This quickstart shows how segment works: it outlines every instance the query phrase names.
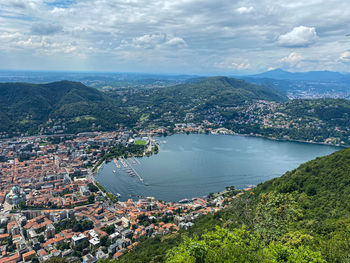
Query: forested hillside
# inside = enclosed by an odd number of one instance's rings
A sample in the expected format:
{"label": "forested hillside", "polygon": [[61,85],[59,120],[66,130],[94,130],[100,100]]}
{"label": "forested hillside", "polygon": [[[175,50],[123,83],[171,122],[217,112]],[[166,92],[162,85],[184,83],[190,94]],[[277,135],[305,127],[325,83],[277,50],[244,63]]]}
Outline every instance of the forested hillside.
{"label": "forested hillside", "polygon": [[267,137],[276,139],[297,140],[345,145],[350,145],[350,101],[342,99],[321,99],[311,100],[307,99],[289,100],[280,92],[265,86],[259,86],[240,80],[224,77],[211,77],[188,84],[183,84],[170,87],[114,90],[102,92],[77,82],[62,81],[46,84],[8,83],[0,84],[0,137],[16,136],[17,135],[75,133],[85,131],[99,131],[114,130],[123,127],[141,129],[145,130],[154,128],[163,127],[166,133],[172,133],[177,123],[189,123],[198,127],[197,131],[202,130],[202,124],[206,123],[204,129],[211,128],[226,128],[236,133]]}
{"label": "forested hillside", "polygon": [[69,127],[68,132],[75,132],[80,129],[85,130],[90,129],[93,122],[97,125],[102,125],[106,128],[113,129],[118,121],[124,121],[128,119],[123,117],[122,112],[113,101],[96,89],[88,87],[79,82],[63,81],[44,84],[16,83],[0,83],[0,98],[1,120],[0,131],[6,132],[10,134],[17,131],[32,134],[38,133],[40,126],[45,124],[51,118],[62,120],[64,126]]}
{"label": "forested hillside", "polygon": [[[142,115],[149,112],[153,119],[161,117],[163,113],[170,111],[177,111],[177,119],[182,120],[184,110],[200,104],[219,104],[232,105],[241,104],[247,100],[262,99],[279,101],[287,98],[274,91],[256,86],[242,81],[222,77],[207,79],[194,84],[181,85],[165,88],[146,90],[130,94],[116,95],[106,94],[77,82],[63,81],[44,84],[14,83],[0,83],[0,105],[2,122],[0,126],[0,131],[9,133],[18,131],[33,134],[39,132],[40,127],[43,128],[48,120],[52,118],[60,120],[59,124],[63,124],[68,132],[86,131],[96,127],[102,130],[109,130],[114,129],[120,124],[133,127]],[[160,124],[165,120],[158,120]]]}
{"label": "forested hillside", "polygon": [[344,149],[328,156],[316,159],[306,163],[280,177],[264,183],[260,185],[255,189],[238,198],[228,199],[228,207],[216,213],[204,216],[195,221],[195,226],[189,231],[183,231],[178,234],[172,234],[162,237],[158,237],[144,241],[131,252],[122,257],[121,262],[284,262],[348,262],[350,254],[350,149]]}

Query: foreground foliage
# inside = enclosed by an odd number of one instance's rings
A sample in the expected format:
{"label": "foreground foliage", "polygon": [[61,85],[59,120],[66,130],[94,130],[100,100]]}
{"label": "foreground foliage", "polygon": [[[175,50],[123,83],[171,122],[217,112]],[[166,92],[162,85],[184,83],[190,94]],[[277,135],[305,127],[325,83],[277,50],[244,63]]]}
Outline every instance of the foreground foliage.
{"label": "foreground foliage", "polygon": [[167,262],[176,263],[186,262],[190,263],[203,262],[316,262],[325,262],[321,257],[321,253],[311,251],[309,247],[301,245],[291,246],[289,244],[280,242],[274,242],[267,244],[262,240],[260,236],[253,232],[248,231],[244,227],[235,229],[232,231],[222,228],[217,227],[215,231],[209,232],[203,235],[200,239],[196,236],[192,238],[185,238],[183,243],[169,251],[167,257]]}

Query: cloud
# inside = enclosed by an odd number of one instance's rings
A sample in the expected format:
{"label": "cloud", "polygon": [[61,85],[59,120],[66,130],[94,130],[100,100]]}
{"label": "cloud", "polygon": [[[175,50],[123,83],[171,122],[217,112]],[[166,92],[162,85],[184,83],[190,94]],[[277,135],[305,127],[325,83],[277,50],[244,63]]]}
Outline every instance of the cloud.
{"label": "cloud", "polygon": [[221,62],[215,63],[215,67],[219,69],[230,70],[241,71],[245,71],[251,69],[252,66],[251,65],[247,59],[243,59],[241,58],[235,59],[227,58]]}
{"label": "cloud", "polygon": [[[90,70],[146,71],[189,72],[205,74],[215,72],[222,74],[236,70],[256,72],[272,67],[276,68],[295,63],[304,70],[330,68],[341,71],[350,71],[350,65],[346,54],[341,58],[340,54],[349,49],[349,39],[344,36],[349,33],[346,25],[350,25],[350,11],[346,0],[314,0],[310,1],[300,0],[287,1],[263,0],[256,1],[246,0],[239,1],[225,0],[218,1],[208,0],[183,0],[179,1],[169,0],[120,0],[116,1],[104,0],[0,0],[0,35],[1,57],[11,58],[13,67],[22,67],[22,54],[26,54],[34,68],[46,67],[57,70],[64,69],[69,65],[60,63],[62,57],[66,57],[70,65],[83,65],[91,66]],[[286,54],[286,48],[305,48],[301,51],[293,50],[296,54]],[[0,68],[9,67],[5,59],[0,59]],[[299,61],[298,55],[308,57]],[[147,66],[139,61],[150,61]],[[312,45],[317,42],[317,49]],[[43,59],[48,62],[43,66]]]}
{"label": "cloud", "polygon": [[293,66],[295,65],[304,59],[305,58],[301,55],[295,52],[291,52],[288,56],[285,57],[280,60],[282,62],[290,65]]}
{"label": "cloud", "polygon": [[285,47],[307,47],[311,45],[316,41],[318,37],[316,31],[314,27],[310,27],[300,26],[299,27],[295,27],[289,32],[285,34],[279,36],[278,41],[279,45]]}
{"label": "cloud", "polygon": [[236,9],[236,12],[239,14],[248,14],[253,12],[254,11],[254,7],[250,6],[251,7],[240,7]]}
{"label": "cloud", "polygon": [[27,8],[27,7],[26,3],[22,1],[15,0],[11,2],[11,5],[16,8],[23,9]]}
{"label": "cloud", "polygon": [[233,61],[232,66],[233,69],[242,70],[246,70],[251,68],[251,65],[248,63],[234,63]]}
{"label": "cloud", "polygon": [[53,24],[46,24],[41,23],[37,24],[34,24],[31,28],[31,33],[35,35],[50,35],[55,34],[62,31],[63,29],[61,25]]}
{"label": "cloud", "polygon": [[0,32],[0,40],[9,41],[15,40],[20,38],[21,36],[21,34],[16,32]]}
{"label": "cloud", "polygon": [[157,33],[158,34],[148,34],[133,38],[130,44],[128,44],[127,40],[122,42],[124,46],[129,46],[127,45],[137,48],[144,48],[149,49],[159,47],[166,47],[166,46],[175,48],[178,47],[182,47],[186,46],[186,42],[182,38],[178,37],[174,37],[170,35]]}
{"label": "cloud", "polygon": [[182,47],[186,46],[186,42],[182,38],[178,37],[176,37],[169,39],[165,44],[165,45],[173,47]]}
{"label": "cloud", "polygon": [[9,5],[15,8],[16,9],[26,9],[31,8],[33,9],[37,7],[37,2],[39,1],[33,0],[11,0],[10,2],[9,0]]}
{"label": "cloud", "polygon": [[350,62],[350,51],[345,51],[347,52],[342,53],[340,57],[340,60],[343,62]]}
{"label": "cloud", "polygon": [[166,35],[164,34],[146,34],[132,39],[132,45],[133,43],[134,47],[141,48],[152,48],[161,43],[165,42],[166,38]]}

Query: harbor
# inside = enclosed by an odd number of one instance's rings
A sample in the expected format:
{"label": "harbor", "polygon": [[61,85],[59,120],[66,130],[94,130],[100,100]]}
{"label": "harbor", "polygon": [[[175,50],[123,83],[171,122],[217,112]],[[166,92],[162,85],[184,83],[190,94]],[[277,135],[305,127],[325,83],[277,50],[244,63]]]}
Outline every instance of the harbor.
{"label": "harbor", "polygon": [[[141,183],[144,183],[144,180],[141,175],[137,172],[133,166],[134,165],[139,165],[141,164],[140,161],[135,158],[131,158],[125,159],[121,157],[119,158],[114,158],[113,161],[116,167],[120,170],[120,169],[131,177],[137,177]],[[113,173],[117,173],[117,171],[113,169]],[[121,165],[119,163],[120,161]]]}
{"label": "harbor", "polygon": [[121,167],[116,158],[113,159],[113,160],[117,168],[120,169]]}

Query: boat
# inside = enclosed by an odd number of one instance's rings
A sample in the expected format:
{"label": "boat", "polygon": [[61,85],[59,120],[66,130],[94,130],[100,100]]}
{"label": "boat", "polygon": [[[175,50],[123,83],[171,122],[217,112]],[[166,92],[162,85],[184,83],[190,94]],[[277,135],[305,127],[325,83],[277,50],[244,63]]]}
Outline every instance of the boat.
{"label": "boat", "polygon": [[116,173],[116,170],[113,170],[113,173]]}
{"label": "boat", "polygon": [[122,195],[118,193],[114,194],[117,196],[115,197],[119,197],[118,198]]}

